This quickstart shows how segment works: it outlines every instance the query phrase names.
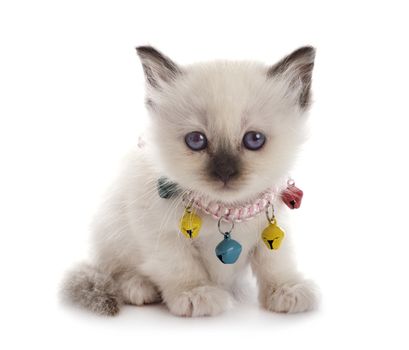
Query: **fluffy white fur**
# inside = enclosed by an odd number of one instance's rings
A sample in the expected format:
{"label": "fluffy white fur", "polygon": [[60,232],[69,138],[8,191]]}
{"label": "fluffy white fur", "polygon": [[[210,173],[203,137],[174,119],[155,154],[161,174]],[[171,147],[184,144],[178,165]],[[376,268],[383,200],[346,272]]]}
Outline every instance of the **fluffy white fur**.
{"label": "fluffy white fur", "polygon": [[[246,268],[250,265],[258,281],[260,304],[268,310],[279,312],[301,312],[315,308],[317,300],[313,283],[304,280],[297,270],[291,252],[291,234],[284,207],[279,199],[274,204],[279,223],[286,230],[286,238],[278,251],[267,250],[260,238],[260,233],[267,224],[264,214],[250,221],[237,224],[232,235],[244,248],[236,264],[224,265],[215,256],[214,249],[222,238],[217,229],[217,221],[202,213],[203,224],[199,237],[189,240],[178,232],[178,223],[183,212],[181,196],[165,200],[158,196],[156,182],[161,175],[176,182],[185,190],[193,190],[207,195],[212,199],[236,204],[252,198],[271,185],[280,186],[284,185],[298,148],[305,138],[305,125],[308,106],[299,103],[301,94],[308,90],[315,51],[311,48],[297,55],[289,56],[272,68],[259,63],[239,62],[216,62],[179,67],[152,48],[138,50],[147,75],[147,105],[151,120],[145,146],[131,153],[124,170],[95,220],[93,227],[94,254],[92,264],[94,271],[89,273],[90,266],[73,271],[65,281],[63,291],[68,298],[103,314],[115,314],[120,308],[111,306],[113,301],[138,305],[162,300],[173,314],[183,316],[216,315],[232,305],[234,289]],[[201,131],[207,135],[210,150],[215,152],[221,147],[232,150],[240,157],[242,166],[240,176],[227,186],[209,177],[205,170],[211,153],[191,151],[184,142],[184,136],[191,131]],[[245,132],[251,130],[262,131],[267,137],[266,145],[258,152],[242,148],[242,139]],[[106,295],[110,307],[104,305],[104,284],[98,283],[101,275],[110,280]],[[95,293],[98,297],[92,302]]]}

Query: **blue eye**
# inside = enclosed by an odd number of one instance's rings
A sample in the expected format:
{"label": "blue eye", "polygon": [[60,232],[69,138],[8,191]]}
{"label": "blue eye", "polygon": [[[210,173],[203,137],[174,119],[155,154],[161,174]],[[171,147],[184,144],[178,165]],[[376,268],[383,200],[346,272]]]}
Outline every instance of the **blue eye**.
{"label": "blue eye", "polygon": [[203,133],[196,131],[188,133],[185,137],[185,142],[186,144],[191,150],[198,151],[205,149],[207,146],[207,139],[206,137]]}
{"label": "blue eye", "polygon": [[266,140],[266,139],[265,135],[259,132],[253,131],[249,131],[244,135],[243,139],[243,143],[246,148],[250,150],[257,150],[261,148],[264,144]]}

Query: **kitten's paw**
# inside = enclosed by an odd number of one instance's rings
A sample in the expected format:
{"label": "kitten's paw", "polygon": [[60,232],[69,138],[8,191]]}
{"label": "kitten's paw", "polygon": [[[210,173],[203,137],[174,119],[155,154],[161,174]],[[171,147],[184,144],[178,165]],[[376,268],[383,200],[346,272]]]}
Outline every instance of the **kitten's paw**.
{"label": "kitten's paw", "polygon": [[219,314],[232,306],[232,297],[227,291],[213,286],[200,286],[187,291],[184,291],[175,295],[168,300],[167,301],[167,305],[169,309],[174,315],[191,317],[204,316],[210,316]]}
{"label": "kitten's paw", "polygon": [[263,294],[264,294],[261,301],[265,308],[271,311],[283,313],[296,313],[303,312],[315,309],[318,305],[318,289],[314,283],[310,281],[304,280],[305,281],[291,282],[287,283],[271,288]]}
{"label": "kitten's paw", "polygon": [[121,289],[123,296],[124,302],[128,304],[138,305],[148,304],[162,301],[160,295],[155,286],[149,281],[138,276],[134,276],[121,283]]}

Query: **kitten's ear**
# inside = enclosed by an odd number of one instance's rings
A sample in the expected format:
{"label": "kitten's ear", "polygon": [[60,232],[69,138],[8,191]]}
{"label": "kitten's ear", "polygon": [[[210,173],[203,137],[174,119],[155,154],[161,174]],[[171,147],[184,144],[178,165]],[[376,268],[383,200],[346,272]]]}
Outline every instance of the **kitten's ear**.
{"label": "kitten's ear", "polygon": [[170,59],[154,48],[150,46],[140,46],[135,49],[141,60],[147,83],[153,87],[156,88],[160,86],[161,82],[169,82],[175,79],[181,72],[180,68]]}
{"label": "kitten's ear", "polygon": [[309,46],[305,46],[296,50],[271,67],[268,71],[268,77],[277,77],[282,78],[289,83],[289,88],[293,90],[296,94],[298,103],[302,109],[306,109],[309,106],[311,98],[311,82],[315,56],[315,48]]}

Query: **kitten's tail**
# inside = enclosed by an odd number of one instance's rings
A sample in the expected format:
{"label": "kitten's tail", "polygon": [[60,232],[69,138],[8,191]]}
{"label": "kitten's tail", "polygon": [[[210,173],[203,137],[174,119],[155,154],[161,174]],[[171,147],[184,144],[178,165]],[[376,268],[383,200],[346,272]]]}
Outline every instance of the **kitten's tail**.
{"label": "kitten's tail", "polygon": [[82,264],[77,267],[68,273],[62,284],[61,295],[64,300],[79,305],[99,314],[112,316],[118,313],[122,303],[119,291],[116,286],[115,282],[110,275],[104,273],[95,267],[87,264]]}

